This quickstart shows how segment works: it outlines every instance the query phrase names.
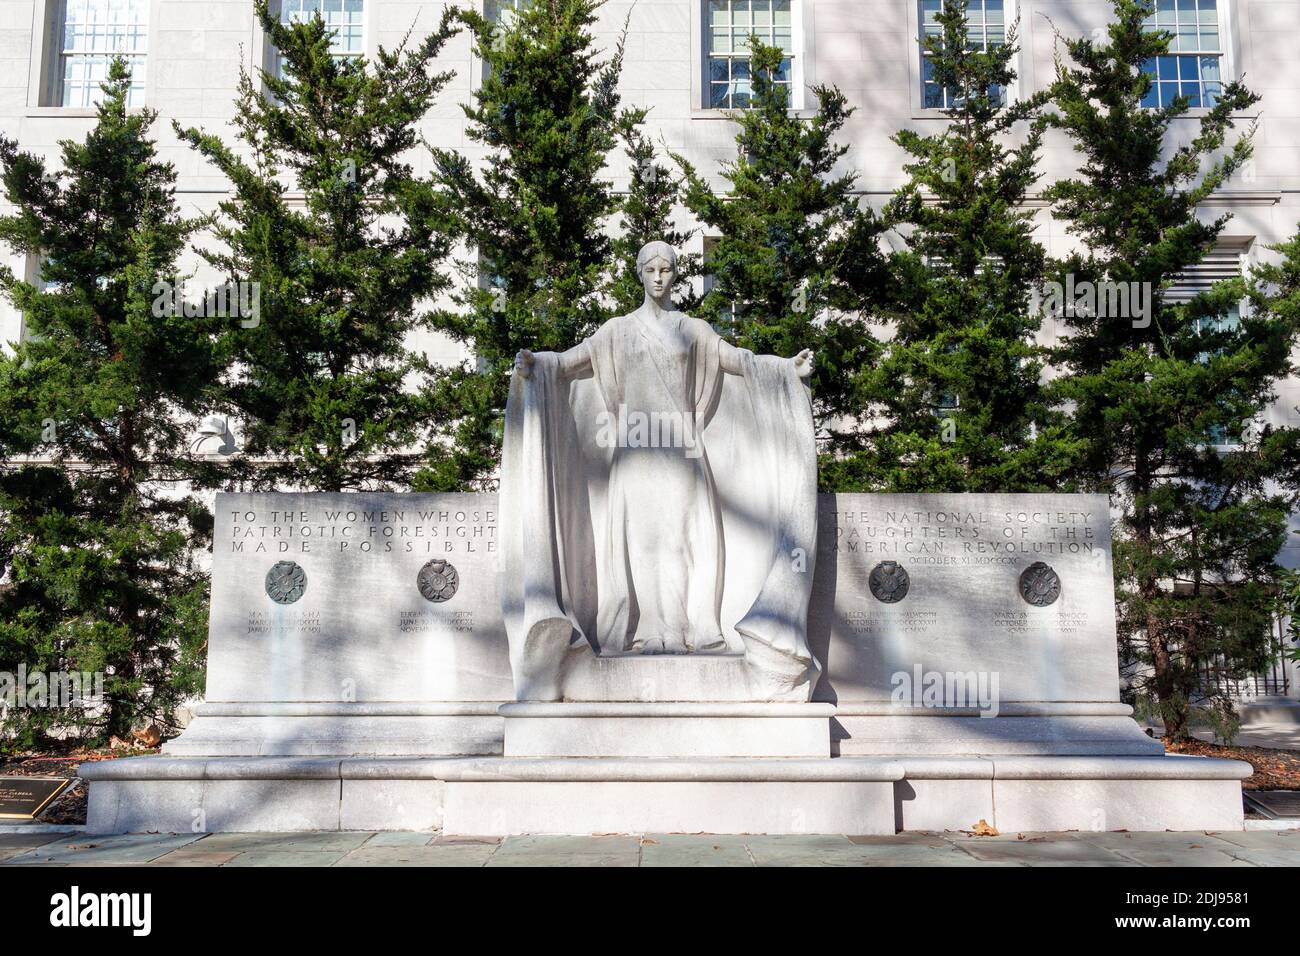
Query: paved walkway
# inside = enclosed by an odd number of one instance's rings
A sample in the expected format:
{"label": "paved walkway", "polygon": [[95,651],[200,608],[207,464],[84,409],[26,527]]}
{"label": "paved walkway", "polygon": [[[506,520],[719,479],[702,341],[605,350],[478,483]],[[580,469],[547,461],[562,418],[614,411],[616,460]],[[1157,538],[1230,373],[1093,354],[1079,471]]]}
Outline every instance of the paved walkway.
{"label": "paved walkway", "polygon": [[1080,832],[973,837],[960,833],[911,833],[880,837],[802,836],[621,835],[588,837],[527,836],[504,838],[452,838],[422,833],[319,832],[254,834],[92,836],[44,833],[0,833],[0,865],[295,866],[982,866],[1300,866],[1300,829],[1281,831],[1170,833]]}

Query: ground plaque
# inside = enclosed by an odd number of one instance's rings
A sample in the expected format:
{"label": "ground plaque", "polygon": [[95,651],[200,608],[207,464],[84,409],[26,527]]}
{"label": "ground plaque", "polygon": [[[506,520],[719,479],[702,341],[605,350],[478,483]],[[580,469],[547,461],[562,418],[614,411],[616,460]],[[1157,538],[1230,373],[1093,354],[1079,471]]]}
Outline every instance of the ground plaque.
{"label": "ground plaque", "polygon": [[72,779],[52,777],[14,777],[0,777],[0,819],[32,820],[36,818],[46,809],[73,783]]}

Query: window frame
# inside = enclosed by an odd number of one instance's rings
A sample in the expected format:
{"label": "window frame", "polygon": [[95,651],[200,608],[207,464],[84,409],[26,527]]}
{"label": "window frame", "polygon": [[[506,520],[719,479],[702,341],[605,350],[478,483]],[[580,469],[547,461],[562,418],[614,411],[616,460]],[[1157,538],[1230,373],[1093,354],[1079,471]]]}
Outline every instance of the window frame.
{"label": "window frame", "polygon": [[[908,0],[908,35],[911,39],[908,52],[909,92],[912,119],[949,120],[945,109],[925,106],[923,97],[922,40],[921,0]],[[1014,79],[1005,89],[1007,106],[1022,99],[1021,89],[1033,89],[1032,76],[1033,60],[1031,46],[1022,30],[1013,64],[1016,74]],[[1020,17],[1020,0],[1004,0],[1004,28],[1008,29]]]}
{"label": "window frame", "polygon": [[[1235,20],[1235,0],[1217,0],[1216,7],[1219,42],[1220,77],[1218,82],[1221,88],[1236,79],[1237,48],[1236,35],[1232,27]],[[1212,108],[1203,104],[1198,106],[1192,106],[1184,116],[1198,117],[1208,112]],[[1172,52],[1166,55],[1176,58],[1191,56],[1215,55],[1190,51],[1185,53],[1181,52]],[[1203,87],[1204,81],[1200,80],[1198,65],[1198,81]],[[1199,1],[1196,5],[1199,12]]]}
{"label": "window frame", "polygon": [[[34,0],[32,7],[32,24],[26,116],[94,117],[98,114],[95,106],[62,106],[63,85],[62,52],[66,13],[66,0]],[[145,34],[145,52],[146,70],[139,101],[130,106],[131,111],[150,107],[153,101],[157,70],[156,65],[148,63],[155,50],[155,35],[159,24],[160,0],[145,0],[148,12]]]}
{"label": "window frame", "polygon": [[[792,68],[790,110],[798,115],[807,116],[813,112],[808,90],[817,84],[812,0],[791,0]],[[691,86],[691,119],[728,119],[730,115],[745,108],[718,108],[712,106],[709,73],[709,29],[707,13],[707,0],[696,0],[691,5],[691,48],[694,52]]]}
{"label": "window frame", "polygon": [[[254,24],[258,47],[254,52],[253,62],[260,64],[262,69],[271,75],[279,76],[281,67],[280,54],[259,23],[255,20]],[[361,51],[357,53],[331,53],[335,58],[350,57],[362,57],[373,61],[375,52],[371,45],[373,40],[372,17],[374,0],[362,0],[361,35]],[[283,22],[283,0],[275,0],[271,5],[271,12]]]}

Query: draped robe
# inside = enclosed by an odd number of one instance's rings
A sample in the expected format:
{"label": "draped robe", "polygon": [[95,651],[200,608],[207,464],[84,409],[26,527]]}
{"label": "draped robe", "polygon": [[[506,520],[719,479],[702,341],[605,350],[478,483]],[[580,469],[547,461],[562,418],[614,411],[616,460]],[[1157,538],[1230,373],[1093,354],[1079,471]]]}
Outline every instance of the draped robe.
{"label": "draped robe", "polygon": [[[723,372],[723,341],[706,322],[675,312],[657,315],[645,308],[609,321],[564,360],[583,371],[567,376],[556,354],[538,352],[529,377],[514,376],[508,401],[501,484],[501,590],[518,700],[561,699],[565,666],[575,651],[607,657],[643,653],[742,654],[755,667],[754,699],[807,699],[820,667],[807,648],[806,621],[815,554],[816,515],[815,446],[808,393],[789,360],[735,350],[741,375]],[[636,422],[661,426],[637,433]]]}

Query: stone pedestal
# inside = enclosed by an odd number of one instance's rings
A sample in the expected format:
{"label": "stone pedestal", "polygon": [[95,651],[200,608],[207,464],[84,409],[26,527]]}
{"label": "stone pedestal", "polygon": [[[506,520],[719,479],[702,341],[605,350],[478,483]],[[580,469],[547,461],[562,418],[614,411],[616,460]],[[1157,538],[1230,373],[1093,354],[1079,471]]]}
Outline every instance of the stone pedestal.
{"label": "stone pedestal", "polygon": [[[207,703],[162,756],[86,763],[91,831],[438,830],[451,834],[662,832],[865,834],[972,828],[981,818],[1001,830],[1229,830],[1242,828],[1240,781],[1252,771],[1242,762],[1165,755],[1119,701],[1106,500],[1087,496],[823,496],[807,639],[822,671],[810,704],[795,683],[782,695],[756,698],[755,652],[681,656],[602,656],[561,634],[563,700],[514,702],[495,541],[495,495],[218,495]],[[1023,590],[1023,575],[1039,561],[1052,565],[1060,590],[1053,601]],[[274,597],[270,577],[279,562],[292,560],[306,576],[302,591]]]}
{"label": "stone pedestal", "polygon": [[81,773],[92,785],[88,827],[92,833],[309,830],[437,830],[454,835],[565,834],[666,832],[887,834],[901,830],[967,830],[983,819],[1004,832],[1054,830],[1240,830],[1240,781],[1251,772],[1247,763],[1191,757],[935,757],[747,758],[432,758],[428,757],[322,758],[134,758],[86,764]]}
{"label": "stone pedestal", "polygon": [[828,704],[696,703],[606,703],[513,703],[499,708],[504,721],[504,756],[509,757],[543,757],[830,758],[830,720],[836,709]]}

